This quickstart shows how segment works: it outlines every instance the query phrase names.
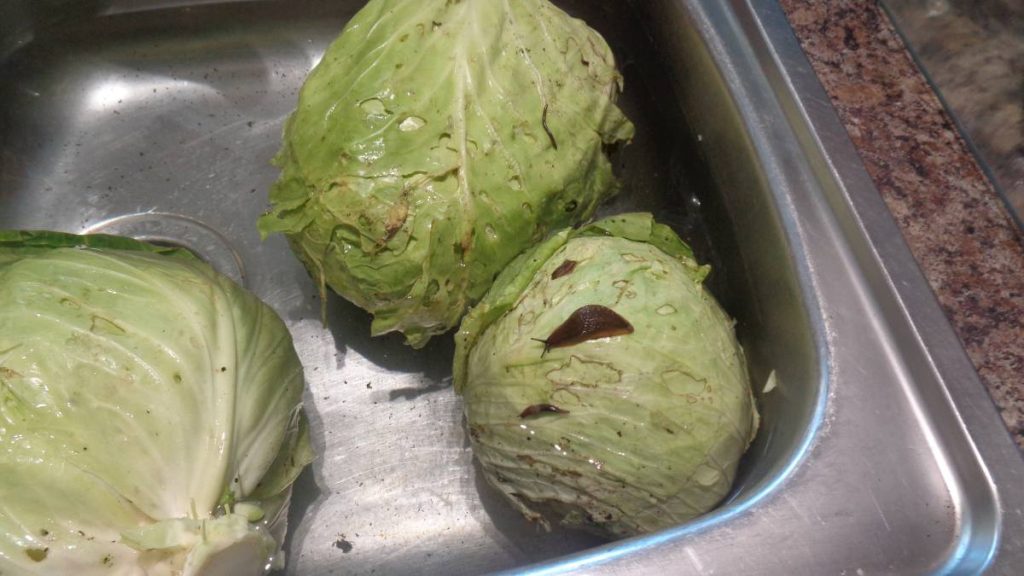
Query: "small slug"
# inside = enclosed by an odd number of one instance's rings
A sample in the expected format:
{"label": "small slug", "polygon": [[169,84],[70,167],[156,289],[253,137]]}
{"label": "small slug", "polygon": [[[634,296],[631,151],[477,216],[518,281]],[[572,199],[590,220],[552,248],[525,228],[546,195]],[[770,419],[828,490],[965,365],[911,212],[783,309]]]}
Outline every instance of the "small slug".
{"label": "small slug", "polygon": [[613,336],[630,334],[634,332],[632,325],[620,315],[609,308],[601,305],[585,305],[575,311],[545,339],[534,339],[544,344],[544,354],[552,348],[567,347],[590,340]]}
{"label": "small slug", "polygon": [[569,411],[550,404],[536,404],[527,407],[519,415],[520,418],[526,418],[547,412],[562,414],[568,414]]}
{"label": "small slug", "polygon": [[556,279],[568,275],[574,271],[578,263],[577,261],[567,259],[554,270],[551,275],[551,279]]}

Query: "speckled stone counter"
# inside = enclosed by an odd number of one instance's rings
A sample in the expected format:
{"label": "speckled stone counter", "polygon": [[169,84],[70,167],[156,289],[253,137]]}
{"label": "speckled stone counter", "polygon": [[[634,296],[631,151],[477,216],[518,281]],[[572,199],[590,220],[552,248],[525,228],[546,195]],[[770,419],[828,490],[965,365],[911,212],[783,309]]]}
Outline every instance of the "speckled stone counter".
{"label": "speckled stone counter", "polygon": [[884,12],[873,0],[779,0],[801,44],[881,194],[898,223],[905,238],[1019,446],[1024,447],[1024,237],[1011,221],[1008,211],[966,147],[932,89],[914,63]]}

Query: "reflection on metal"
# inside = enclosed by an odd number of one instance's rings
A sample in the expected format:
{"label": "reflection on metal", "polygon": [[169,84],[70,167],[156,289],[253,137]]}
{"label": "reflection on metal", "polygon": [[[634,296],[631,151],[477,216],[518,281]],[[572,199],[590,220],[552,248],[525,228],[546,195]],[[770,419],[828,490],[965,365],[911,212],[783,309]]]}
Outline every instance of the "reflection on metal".
{"label": "reflection on metal", "polygon": [[246,285],[244,265],[241,258],[224,236],[202,223],[192,218],[175,214],[154,212],[118,216],[93,224],[79,232],[85,234],[109,234],[127,236],[149,242],[180,247],[187,249],[221,273],[243,286]]}
{"label": "reflection on metal", "polygon": [[882,4],[895,24],[918,64],[930,81],[980,163],[1005,201],[1019,227],[1024,221],[1024,2],[1013,0],[885,0]]}

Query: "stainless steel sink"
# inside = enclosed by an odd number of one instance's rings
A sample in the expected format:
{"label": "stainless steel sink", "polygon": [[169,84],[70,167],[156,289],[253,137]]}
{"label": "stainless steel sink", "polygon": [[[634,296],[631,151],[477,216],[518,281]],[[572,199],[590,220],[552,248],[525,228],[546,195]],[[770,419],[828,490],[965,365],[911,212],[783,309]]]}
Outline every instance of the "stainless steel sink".
{"label": "stainless steel sink", "polygon": [[1024,465],[775,3],[755,0],[568,0],[558,3],[600,30],[615,49],[626,77],[624,106],[637,123],[637,140],[616,157],[626,189],[605,211],[650,210],[679,230],[713,266],[712,288],[737,321],[758,391],[774,372],[778,387],[759,396],[764,426],[743,463],[734,492],[717,510],[692,522],[649,536],[609,544],[565,530],[544,534],[515,515],[480,479],[466,441],[459,400],[450,388],[451,337],[414,352],[395,338],[370,339],[367,315],[331,296],[327,327],[321,326],[315,287],[280,237],[261,242],[253,226],[277,172],[268,164],[305,75],[362,1],[348,0],[237,1],[183,0],[8,0],[0,6],[0,227],[112,232],[187,246],[271,304],[288,323],[306,368],[308,402],[319,459],[295,487],[288,545],[288,574],[469,574],[505,570],[535,573],[660,574],[830,574],[1017,573],[1024,562]]}

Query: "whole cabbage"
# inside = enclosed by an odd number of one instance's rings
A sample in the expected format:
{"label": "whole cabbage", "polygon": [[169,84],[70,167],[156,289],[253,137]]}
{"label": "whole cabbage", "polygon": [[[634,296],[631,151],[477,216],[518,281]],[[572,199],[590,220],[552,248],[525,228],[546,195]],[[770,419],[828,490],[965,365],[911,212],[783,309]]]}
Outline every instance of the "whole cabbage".
{"label": "whole cabbage", "polygon": [[371,0],[348,24],[304,82],[297,107],[286,123],[282,148],[275,160],[283,171],[269,194],[273,207],[258,223],[263,236],[281,231],[325,293],[325,285],[374,315],[372,334],[400,331],[416,348],[456,325],[466,308],[482,296],[498,272],[520,252],[544,238],[551,230],[587,219],[618,188],[605,149],[632,136],[633,126],[614,103],[622,83],[609,47],[598,33],[545,0]]}
{"label": "whole cabbage", "polygon": [[456,339],[455,387],[463,395],[470,440],[485,477],[525,516],[546,526],[549,515],[566,525],[613,537],[637,535],[677,524],[712,509],[730,490],[738,463],[756,431],[758,421],[742,350],[734,336],[733,323],[702,285],[709,267],[698,265],[689,249],[668,227],[655,223],[649,214],[630,214],[602,220],[579,230],[564,230],[511,263],[482,301],[465,318]]}
{"label": "whole cabbage", "polygon": [[0,574],[123,575],[258,575],[281,558],[278,552],[283,536],[291,483],[312,457],[301,401],[304,374],[285,326],[267,305],[183,250],[160,248],[125,238],[0,231]]}

